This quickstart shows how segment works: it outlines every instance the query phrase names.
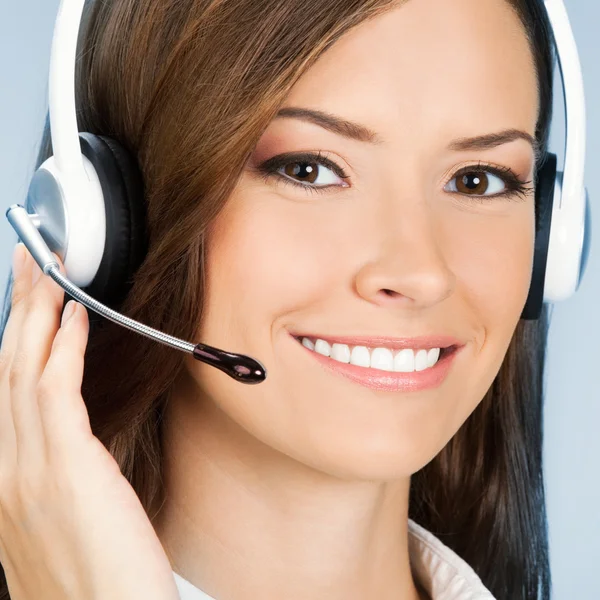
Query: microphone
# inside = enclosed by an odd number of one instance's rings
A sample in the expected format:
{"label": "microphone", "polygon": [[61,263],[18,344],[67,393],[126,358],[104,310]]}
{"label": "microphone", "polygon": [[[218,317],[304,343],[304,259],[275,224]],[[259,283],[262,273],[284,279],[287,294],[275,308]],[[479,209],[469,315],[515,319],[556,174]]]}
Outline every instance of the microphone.
{"label": "microphone", "polygon": [[260,383],[266,379],[266,368],[258,361],[246,355],[227,352],[205,344],[194,344],[177,338],[140,323],[113,310],[88,295],[61,273],[59,265],[54,258],[48,246],[34,223],[38,219],[38,215],[30,215],[22,205],[12,204],[6,212],[6,217],[44,274],[49,276],[72,297],[93,311],[116,323],[153,340],[191,354],[196,359],[220,370],[241,383],[252,384]]}

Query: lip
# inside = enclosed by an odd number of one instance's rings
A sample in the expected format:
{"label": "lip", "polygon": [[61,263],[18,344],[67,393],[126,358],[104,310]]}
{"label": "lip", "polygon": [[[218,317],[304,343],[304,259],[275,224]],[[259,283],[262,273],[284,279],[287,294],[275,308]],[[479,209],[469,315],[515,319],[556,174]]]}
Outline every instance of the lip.
{"label": "lip", "polygon": [[[454,362],[465,346],[464,344],[458,345],[445,355],[441,357],[433,367],[408,373],[394,372],[358,366],[347,363],[343,363],[320,354],[305,347],[294,336],[294,340],[303,350],[311,355],[324,368],[353,382],[376,391],[393,392],[415,392],[438,388],[446,378]],[[342,343],[340,339],[353,340],[359,339],[362,345],[369,345],[364,343],[365,338],[335,338],[335,342]],[[415,340],[420,338],[412,338],[410,343],[415,345]],[[441,338],[436,338],[435,343],[439,343]],[[412,349],[416,346],[404,346]],[[370,342],[375,338],[367,338]],[[443,347],[434,345],[430,347]],[[421,349],[427,346],[420,346]],[[429,340],[434,338],[425,338]]]}
{"label": "lip", "polygon": [[294,333],[290,332],[293,337],[303,339],[301,338],[306,337],[312,340],[321,339],[331,344],[335,343],[358,346],[377,347],[384,347],[394,350],[399,350],[407,348],[414,349],[419,349],[444,348],[452,346],[461,347],[465,345],[464,341],[449,335],[432,335],[409,338],[397,338],[378,336],[374,337],[358,336],[324,336],[320,334]]}

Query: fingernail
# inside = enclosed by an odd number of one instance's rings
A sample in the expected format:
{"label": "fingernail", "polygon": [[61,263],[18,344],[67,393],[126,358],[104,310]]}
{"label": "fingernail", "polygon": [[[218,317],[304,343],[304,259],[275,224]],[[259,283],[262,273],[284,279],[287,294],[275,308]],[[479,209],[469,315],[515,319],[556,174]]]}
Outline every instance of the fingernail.
{"label": "fingernail", "polygon": [[25,263],[26,256],[25,252],[25,248],[24,243],[20,242],[16,244],[13,253],[12,270],[14,279],[19,278],[23,270]]}
{"label": "fingernail", "polygon": [[61,327],[71,318],[75,311],[76,305],[76,301],[70,300],[66,305],[61,318]]}

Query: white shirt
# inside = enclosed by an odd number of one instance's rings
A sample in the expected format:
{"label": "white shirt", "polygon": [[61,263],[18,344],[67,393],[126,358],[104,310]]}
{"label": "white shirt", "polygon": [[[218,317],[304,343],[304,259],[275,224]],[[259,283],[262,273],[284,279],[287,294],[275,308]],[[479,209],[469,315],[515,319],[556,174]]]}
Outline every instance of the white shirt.
{"label": "white shirt", "polygon": [[[409,552],[412,570],[415,578],[424,589],[432,600],[495,600],[492,595],[483,584],[472,568],[461,558],[432,534],[411,520],[409,520]],[[178,574],[173,572],[181,600],[216,600],[199,589]]]}

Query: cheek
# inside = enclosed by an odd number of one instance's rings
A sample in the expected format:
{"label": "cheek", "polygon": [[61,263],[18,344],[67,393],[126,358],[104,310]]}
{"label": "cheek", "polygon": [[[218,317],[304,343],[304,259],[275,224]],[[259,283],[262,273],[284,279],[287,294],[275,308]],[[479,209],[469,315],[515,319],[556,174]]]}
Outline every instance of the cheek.
{"label": "cheek", "polygon": [[483,397],[499,371],[519,320],[529,292],[534,253],[535,233],[535,221],[533,200],[516,208],[512,207],[506,214],[482,217],[480,227],[469,227],[467,236],[455,246],[457,254],[452,259],[461,266],[461,281],[464,289],[459,291],[478,331],[476,350],[478,368],[471,373],[465,388],[470,391],[464,409],[468,415]]}
{"label": "cheek", "polygon": [[465,229],[465,236],[455,237],[455,253],[452,259],[457,265],[461,265],[459,279],[466,288],[465,296],[474,311],[479,315],[481,324],[492,329],[498,327],[513,328],[525,303],[529,289],[533,259],[535,231],[533,207],[524,206],[508,214],[483,217],[478,226]]}
{"label": "cheek", "polygon": [[277,317],[309,305],[340,285],[330,239],[326,231],[326,220],[318,218],[318,209],[308,203],[295,202],[267,194],[255,195],[245,192],[244,207],[252,205],[252,209],[240,210],[235,195],[219,216],[210,237],[207,254],[207,278],[209,282],[208,304],[217,297],[221,311],[228,305],[232,310],[247,309],[254,311],[264,332],[264,324],[273,322]]}

